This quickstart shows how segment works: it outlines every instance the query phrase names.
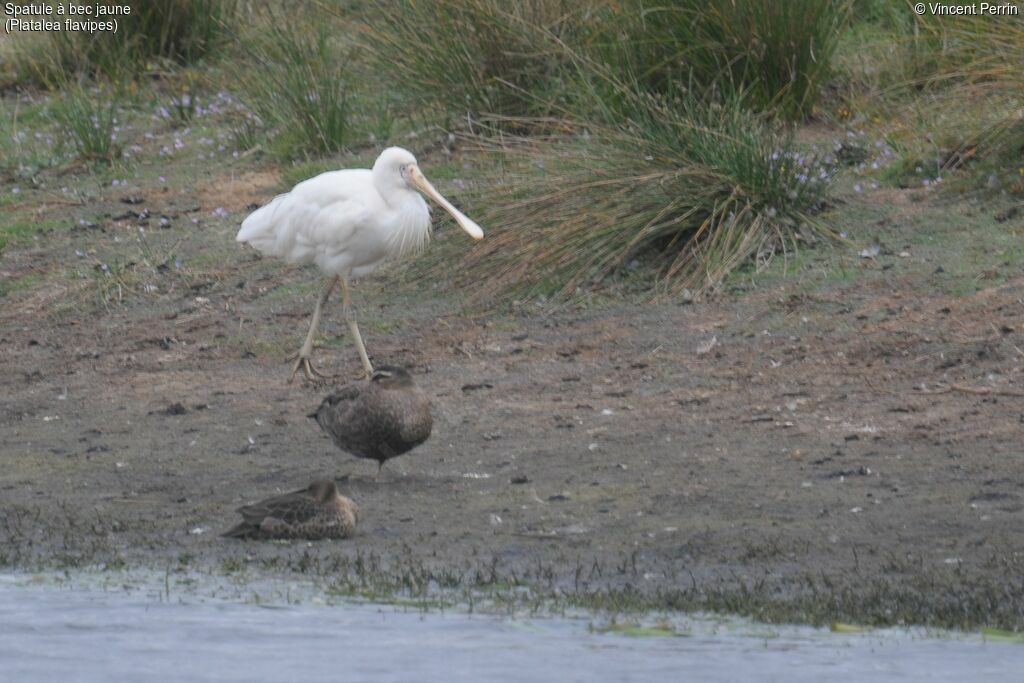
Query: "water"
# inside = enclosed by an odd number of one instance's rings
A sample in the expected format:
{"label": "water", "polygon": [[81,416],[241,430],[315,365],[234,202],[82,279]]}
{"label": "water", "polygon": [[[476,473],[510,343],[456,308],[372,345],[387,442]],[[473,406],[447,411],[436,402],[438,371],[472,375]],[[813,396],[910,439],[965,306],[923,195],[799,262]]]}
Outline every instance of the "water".
{"label": "water", "polygon": [[527,618],[404,609],[399,607],[348,603],[261,606],[235,598],[200,597],[199,591],[167,600],[156,588],[111,589],[79,583],[72,586],[0,574],[0,680],[27,683],[65,679],[76,681],[275,681],[345,680],[402,681],[684,681],[818,681],[822,680],[909,681],[1018,680],[1024,668],[1024,644],[984,641],[982,637],[896,629],[844,635],[807,627],[776,627],[708,617],[676,617],[671,623],[687,637],[638,637],[594,630],[607,621],[594,615],[571,618]]}

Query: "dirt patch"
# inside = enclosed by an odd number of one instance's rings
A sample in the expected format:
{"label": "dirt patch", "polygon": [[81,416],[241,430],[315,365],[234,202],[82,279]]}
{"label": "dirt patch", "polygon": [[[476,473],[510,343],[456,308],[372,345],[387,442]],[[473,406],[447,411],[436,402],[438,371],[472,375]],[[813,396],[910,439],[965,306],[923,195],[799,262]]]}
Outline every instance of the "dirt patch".
{"label": "dirt patch", "polygon": [[[433,402],[435,427],[432,439],[373,478],[375,465],[342,455],[308,417],[330,388],[287,384],[288,357],[301,343],[322,277],[239,248],[232,239],[247,207],[273,195],[277,175],[267,172],[212,175],[193,198],[186,179],[126,187],[98,183],[87,206],[48,208],[42,219],[67,226],[12,243],[3,251],[0,349],[0,565],[19,568],[88,566],[316,574],[341,592],[384,594],[462,587],[519,587],[596,607],[707,608],[747,613],[765,619],[1024,627],[1023,537],[1024,291],[1015,242],[1019,218],[996,224],[975,206],[918,204],[897,193],[888,201],[850,199],[837,222],[858,244],[805,250],[771,272],[738,274],[719,300],[696,304],[633,305],[604,296],[605,305],[518,314],[460,314],[456,297],[436,282],[407,283],[395,272],[356,283],[352,296],[374,362],[407,365]],[[218,537],[236,522],[235,507],[333,475],[363,511],[356,538],[326,543],[243,543]],[[347,380],[360,372],[337,301],[328,304],[317,364]],[[857,253],[874,241],[884,246],[873,259]]]}
{"label": "dirt patch", "polygon": [[202,209],[207,212],[219,207],[232,211],[245,211],[250,205],[262,205],[273,195],[280,182],[280,174],[275,171],[262,170],[217,177],[209,184],[198,188],[198,197]]}
{"label": "dirt patch", "polygon": [[[384,292],[378,280],[355,289],[373,358],[409,366],[434,403],[435,432],[424,446],[389,464],[377,482],[371,464],[346,458],[307,417],[328,389],[288,384],[284,351],[300,343],[312,294],[271,297],[280,283],[242,270],[196,292],[184,290],[145,305],[124,305],[96,317],[38,323],[29,339],[13,324],[4,331],[0,425],[3,561],[14,566],[95,563],[290,568],[355,566],[372,557],[380,577],[402,566],[479,581],[483,566],[491,577],[629,594],[646,606],[708,606],[769,616],[768,606],[789,605],[786,618],[827,618],[843,612],[868,620],[1019,624],[1024,478],[1021,461],[1024,374],[1024,278],[960,298],[860,283],[807,296],[785,286],[732,301],[696,305],[620,306],[542,317],[458,317],[446,301]],[[315,545],[240,543],[217,537],[235,521],[234,507],[325,476],[337,476],[364,513],[357,538]],[[318,352],[322,367],[351,377],[359,372],[354,349],[345,341]],[[938,611],[953,595],[964,604],[960,620]],[[313,272],[270,270],[278,276],[317,282]],[[983,611],[992,590],[1010,596],[998,609]],[[345,326],[328,310],[328,338]],[[915,601],[923,586],[933,586],[935,601]]]}

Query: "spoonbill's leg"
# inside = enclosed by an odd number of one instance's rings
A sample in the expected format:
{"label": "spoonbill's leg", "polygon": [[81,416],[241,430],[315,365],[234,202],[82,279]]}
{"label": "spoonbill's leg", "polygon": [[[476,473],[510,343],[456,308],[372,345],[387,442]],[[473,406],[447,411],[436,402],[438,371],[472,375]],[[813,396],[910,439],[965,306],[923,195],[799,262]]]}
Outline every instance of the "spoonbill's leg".
{"label": "spoonbill's leg", "polygon": [[350,307],[350,299],[349,286],[347,278],[342,278],[343,314],[360,356],[363,367],[368,379],[373,373],[373,368],[370,362],[361,336],[353,313]]}
{"label": "spoonbill's leg", "polygon": [[333,276],[320,295],[316,303],[307,337],[297,354],[295,364],[288,382],[291,383],[298,371],[302,369],[306,378],[310,380],[325,377],[312,366],[310,360],[313,349],[313,341],[320,322],[322,308],[331,293],[340,280],[340,276]]}

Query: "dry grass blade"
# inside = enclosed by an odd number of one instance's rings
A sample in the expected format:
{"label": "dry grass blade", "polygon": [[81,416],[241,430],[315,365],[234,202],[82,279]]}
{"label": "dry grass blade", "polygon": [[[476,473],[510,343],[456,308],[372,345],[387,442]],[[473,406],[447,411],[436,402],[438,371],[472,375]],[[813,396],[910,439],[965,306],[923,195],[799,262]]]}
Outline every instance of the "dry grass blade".
{"label": "dry grass blade", "polygon": [[[508,170],[481,191],[481,204],[472,211],[488,229],[488,238],[467,253],[451,254],[440,248],[427,262],[426,270],[434,278],[450,271],[450,259],[459,260],[455,278],[478,300],[489,300],[514,292],[517,298],[570,298],[580,292],[602,287],[608,277],[633,271],[640,259],[650,264],[657,275],[647,287],[670,294],[685,288],[705,291],[716,288],[727,274],[760,251],[769,251],[801,223],[814,221],[808,216],[822,199],[828,174],[815,158],[794,153],[784,141],[749,120],[717,109],[714,115],[727,122],[716,128],[698,116],[665,128],[625,131],[599,126],[591,134],[560,142],[533,143],[507,137],[501,141],[477,139],[481,147],[493,147]],[[658,145],[662,137],[678,133],[691,139]]]}

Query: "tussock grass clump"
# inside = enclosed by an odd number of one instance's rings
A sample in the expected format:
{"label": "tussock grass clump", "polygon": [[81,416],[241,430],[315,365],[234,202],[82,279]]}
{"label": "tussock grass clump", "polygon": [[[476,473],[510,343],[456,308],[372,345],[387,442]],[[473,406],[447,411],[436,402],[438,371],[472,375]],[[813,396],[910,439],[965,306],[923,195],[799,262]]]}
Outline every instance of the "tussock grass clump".
{"label": "tussock grass clump", "polygon": [[123,101],[120,88],[115,85],[103,85],[91,86],[69,83],[64,86],[62,100],[54,106],[52,115],[57,125],[67,133],[79,158],[88,162],[102,161],[110,163],[121,156],[122,147],[117,138],[119,109]]}
{"label": "tussock grass clump", "polygon": [[801,119],[809,115],[822,89],[832,75],[831,60],[839,41],[839,30],[847,15],[848,3],[838,0],[671,0],[659,2],[636,0],[617,9],[605,22],[609,29],[596,52],[598,60],[611,66],[621,80],[634,80],[647,91],[670,94],[686,91],[731,98],[739,97],[747,106],[759,111],[775,111],[786,118]]}
{"label": "tussock grass clump", "polygon": [[988,173],[997,170],[1010,177],[1011,186],[1024,196],[1024,106],[1024,16],[989,17],[985,16],[931,17],[926,15],[919,20],[921,39],[930,47],[937,65],[933,80],[953,85],[950,91],[936,94],[936,102],[951,99],[985,100],[990,116],[976,117],[974,125],[955,132],[961,137],[961,144],[948,153],[949,163],[957,165],[975,156],[983,160],[989,168],[984,169],[987,185],[1004,186],[997,176],[994,183]]}
{"label": "tussock grass clump", "polygon": [[984,81],[1021,84],[1024,80],[1019,61],[1024,49],[1024,15],[1008,15],[997,19],[990,16],[945,16],[926,14],[915,17],[913,32],[916,37],[916,46],[922,52],[928,52],[935,67],[935,76],[947,80],[978,82]]}
{"label": "tussock grass clump", "polygon": [[561,71],[567,56],[561,42],[574,43],[585,29],[593,3],[564,0],[534,0],[512,3],[497,0],[401,0],[397,2],[378,0],[372,3],[372,21],[361,28],[362,39],[375,69],[386,76],[412,103],[453,117],[474,119],[485,114],[513,117],[543,115],[550,111],[549,100],[560,98]]}
{"label": "tussock grass clump", "polygon": [[[542,117],[557,111],[574,98],[573,89],[602,74],[578,69],[582,63],[613,74],[618,81],[635,83],[639,90],[666,95],[684,92],[727,99],[740,97],[747,106],[796,119],[808,116],[831,72],[831,60],[849,4],[842,0],[709,0],[686,0],[570,3],[565,0],[535,0],[524,3],[505,3],[494,0],[441,0],[429,3],[405,0],[375,3],[371,22],[363,27],[364,42],[376,68],[416,102],[471,121],[485,114],[503,117],[507,125],[517,117]],[[604,90],[604,96],[615,96],[614,90]]]}
{"label": "tussock grass clump", "polygon": [[592,288],[639,258],[656,265],[658,290],[669,293],[685,288],[703,291],[715,288],[729,272],[756,254],[763,259],[784,244],[819,227],[812,217],[827,192],[830,172],[816,156],[798,153],[787,136],[749,113],[735,101],[724,104],[670,104],[651,96],[637,96],[635,114],[629,126],[596,128],[590,135],[556,147],[527,144],[504,150],[512,159],[517,155],[532,171],[524,178],[507,178],[483,191],[484,201],[474,214],[489,231],[487,238],[461,260],[457,276],[486,298],[512,289],[526,297],[571,297],[583,288]]}
{"label": "tussock grass clump", "polygon": [[844,54],[861,55],[865,35],[873,36],[876,45],[886,45],[881,59],[858,61],[845,56],[847,82],[862,85],[850,89],[851,108],[874,112],[873,118],[886,127],[903,159],[892,171],[899,185],[929,184],[942,177],[952,180],[944,186],[960,190],[973,186],[984,191],[1009,191],[1024,196],[1024,174],[1019,160],[1024,156],[1024,75],[1024,16],[938,16],[927,13],[900,21],[860,23],[853,27],[853,42],[844,46]]}
{"label": "tussock grass clump", "polygon": [[[351,49],[339,43],[329,25],[279,19],[271,22],[262,38],[255,38],[249,49],[249,56],[258,68],[250,64],[236,70],[235,74],[244,92],[243,101],[257,118],[244,120],[236,132],[238,140],[254,142],[261,137],[273,138],[272,151],[282,156],[298,154],[322,154],[340,151],[350,144],[355,133],[352,121],[353,95],[352,86]],[[263,137],[253,132],[255,126],[263,127]]]}
{"label": "tussock grass clump", "polygon": [[239,3],[234,0],[101,0],[99,4],[113,7],[127,5],[132,9],[128,15],[113,17],[119,22],[117,31],[90,32],[80,31],[54,31],[41,35],[39,40],[27,41],[19,56],[20,70],[24,79],[37,81],[49,86],[57,86],[81,76],[119,78],[142,73],[153,67],[155,62],[164,61],[176,64],[190,64],[201,60],[224,46],[238,16]]}
{"label": "tussock grass clump", "polygon": [[840,120],[867,121],[881,129],[899,153],[900,160],[883,174],[900,186],[930,185],[940,179],[946,188],[1006,191],[1024,197],[1024,176],[1020,161],[1024,154],[1024,79],[1024,16],[941,16],[927,12],[920,16],[907,11],[894,13],[876,0],[856,0],[856,8],[874,11],[855,12],[838,57],[846,101],[839,107]]}

